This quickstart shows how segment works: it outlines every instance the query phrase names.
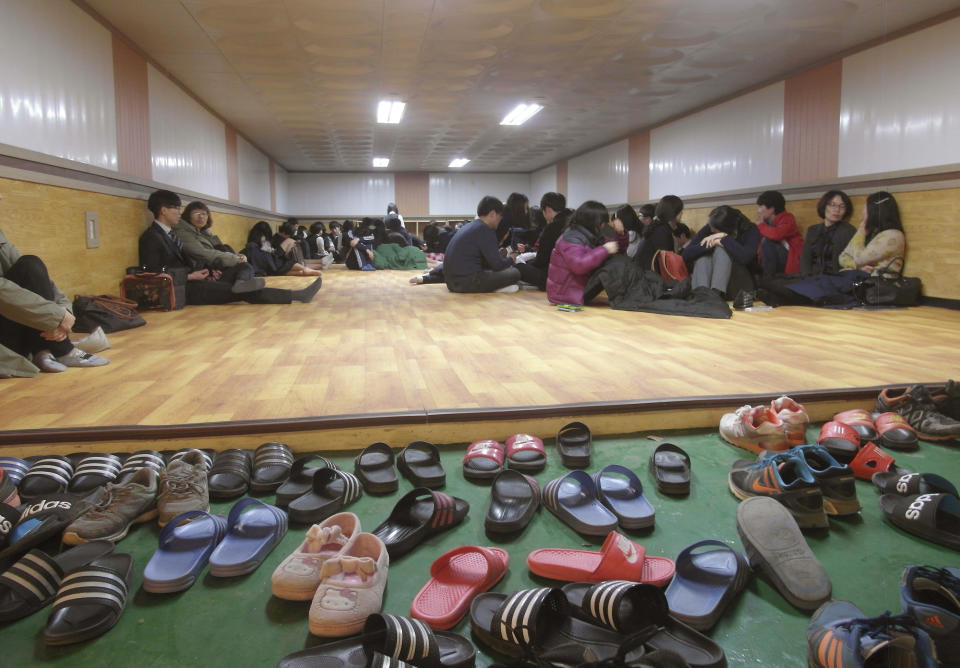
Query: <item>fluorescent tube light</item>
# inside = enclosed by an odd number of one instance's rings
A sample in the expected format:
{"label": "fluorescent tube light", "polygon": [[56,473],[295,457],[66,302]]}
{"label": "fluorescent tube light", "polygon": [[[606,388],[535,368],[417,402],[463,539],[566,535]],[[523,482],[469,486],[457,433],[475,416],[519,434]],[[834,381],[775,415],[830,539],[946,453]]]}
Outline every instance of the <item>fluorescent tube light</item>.
{"label": "fluorescent tube light", "polygon": [[377,122],[381,123],[398,124],[402,117],[405,107],[405,102],[395,101],[383,100],[378,103]]}
{"label": "fluorescent tube light", "polygon": [[455,158],[449,163],[448,167],[453,168],[461,168],[471,161],[465,158]]}
{"label": "fluorescent tube light", "polygon": [[536,114],[543,108],[542,105],[534,103],[527,104],[521,103],[507,114],[500,123],[502,125],[520,125],[524,123]]}
{"label": "fluorescent tube light", "polygon": [[374,167],[387,167],[391,159],[383,157],[374,157],[372,163]]}

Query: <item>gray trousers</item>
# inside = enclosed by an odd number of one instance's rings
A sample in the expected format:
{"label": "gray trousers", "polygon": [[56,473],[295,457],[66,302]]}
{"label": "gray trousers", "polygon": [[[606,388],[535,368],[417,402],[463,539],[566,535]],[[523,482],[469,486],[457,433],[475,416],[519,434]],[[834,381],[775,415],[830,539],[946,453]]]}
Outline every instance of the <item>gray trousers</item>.
{"label": "gray trousers", "polygon": [[499,289],[518,282],[521,278],[520,272],[514,265],[503,270],[495,271],[485,270],[469,276],[461,277],[446,276],[446,283],[449,291],[463,293],[482,293],[493,292]]}
{"label": "gray trousers", "polygon": [[694,263],[691,279],[692,288],[703,287],[709,287],[725,294],[730,280],[733,265],[733,261],[727,251],[721,246],[716,246],[712,253],[700,257]]}

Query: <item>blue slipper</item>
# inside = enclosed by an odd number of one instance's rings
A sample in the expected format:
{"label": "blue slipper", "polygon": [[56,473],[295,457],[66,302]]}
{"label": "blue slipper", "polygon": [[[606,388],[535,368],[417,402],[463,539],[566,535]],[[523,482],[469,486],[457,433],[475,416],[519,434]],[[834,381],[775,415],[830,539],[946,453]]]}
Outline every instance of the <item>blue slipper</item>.
{"label": "blue slipper", "polygon": [[580,533],[587,535],[605,536],[611,531],[617,528],[618,518],[605,507],[597,498],[597,489],[593,478],[583,470],[575,470],[563,476],[547,483],[543,490],[543,505],[564,522]]}
{"label": "blue slipper", "polygon": [[287,530],[287,516],[282,510],[252,498],[247,497],[237,502],[232,508],[228,517],[228,531],[226,536],[214,550],[209,559],[211,577],[232,577],[247,574],[256,569],[284,536]]}
{"label": "blue slipper", "polygon": [[169,593],[183,591],[193,585],[217,545],[227,533],[227,518],[198,510],[191,510],[174,517],[164,528],[159,535],[159,546],[146,566],[143,575],[143,590],[154,593]]}
{"label": "blue slipper", "polygon": [[713,627],[723,614],[726,608],[745,586],[751,577],[751,570],[745,555],[719,540],[706,539],[688,546],[677,556],[675,575],[665,593],[671,615],[698,630],[705,631]]}
{"label": "blue slipper", "polygon": [[654,526],[655,510],[643,493],[642,483],[634,472],[626,467],[614,464],[607,466],[592,476],[597,488],[597,496],[601,503],[612,511],[617,518],[621,527],[625,529],[638,529]]}

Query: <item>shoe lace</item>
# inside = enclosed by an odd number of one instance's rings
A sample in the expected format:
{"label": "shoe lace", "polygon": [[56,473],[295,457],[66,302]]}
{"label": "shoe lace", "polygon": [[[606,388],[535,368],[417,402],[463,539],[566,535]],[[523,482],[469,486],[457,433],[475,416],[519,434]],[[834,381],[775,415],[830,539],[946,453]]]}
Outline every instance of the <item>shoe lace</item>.
{"label": "shoe lace", "polygon": [[956,594],[960,594],[960,579],[945,568],[941,568],[930,566],[920,566],[915,571],[914,578],[918,577],[922,577],[933,581],[940,585],[950,589]]}
{"label": "shoe lace", "polygon": [[168,475],[164,478],[162,494],[202,493],[203,489],[195,477],[188,474],[184,475]]}
{"label": "shoe lace", "polygon": [[893,615],[887,610],[881,615],[873,618],[855,618],[838,623],[837,626],[846,628],[852,631],[859,645],[859,638],[865,635],[878,639],[892,639],[894,632],[898,631],[912,635],[917,627],[916,619],[908,615]]}
{"label": "shoe lace", "polygon": [[99,518],[110,514],[113,506],[121,504],[125,498],[129,497],[131,493],[129,489],[121,486],[116,486],[112,484],[107,484],[104,497],[94,506],[83,515],[88,518]]}

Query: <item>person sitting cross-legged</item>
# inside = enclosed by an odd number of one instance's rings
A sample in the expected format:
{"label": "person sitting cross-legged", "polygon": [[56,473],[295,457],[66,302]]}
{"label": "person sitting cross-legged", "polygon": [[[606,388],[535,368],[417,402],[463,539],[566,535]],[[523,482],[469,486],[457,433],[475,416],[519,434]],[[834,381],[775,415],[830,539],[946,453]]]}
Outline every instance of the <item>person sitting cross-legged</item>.
{"label": "person sitting cross-legged", "polygon": [[444,258],[443,269],[446,284],[449,291],[462,293],[515,292],[520,288],[516,285],[521,276],[512,259],[500,255],[495,231],[503,216],[504,206],[500,199],[486,195],[477,206],[477,218],[460,229],[449,242]]}

